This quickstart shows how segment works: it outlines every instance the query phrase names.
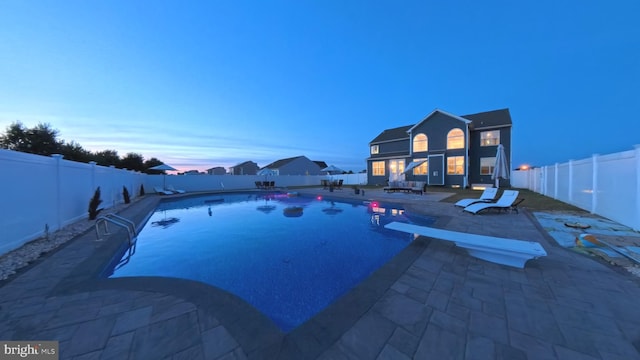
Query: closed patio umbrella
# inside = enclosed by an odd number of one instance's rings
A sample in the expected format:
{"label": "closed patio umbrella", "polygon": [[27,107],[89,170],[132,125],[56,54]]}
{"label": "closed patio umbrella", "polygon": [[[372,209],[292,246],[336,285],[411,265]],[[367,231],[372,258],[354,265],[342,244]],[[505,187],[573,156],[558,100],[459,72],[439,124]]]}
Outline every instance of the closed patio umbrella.
{"label": "closed patio umbrella", "polygon": [[496,188],[499,188],[499,178],[505,179],[509,179],[509,172],[507,160],[503,144],[499,144],[497,149],[496,160],[493,173],[492,175],[492,179],[495,180],[495,184]]}

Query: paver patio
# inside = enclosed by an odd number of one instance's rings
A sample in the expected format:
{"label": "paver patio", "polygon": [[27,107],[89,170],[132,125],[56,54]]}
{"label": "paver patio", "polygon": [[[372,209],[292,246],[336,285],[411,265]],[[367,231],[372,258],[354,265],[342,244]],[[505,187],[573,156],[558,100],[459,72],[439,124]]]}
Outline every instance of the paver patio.
{"label": "paver patio", "polygon": [[[56,251],[42,258],[10,280],[0,284],[0,340],[59,340],[61,359],[457,359],[640,359],[640,281],[630,274],[596,260],[560,247],[545,232],[529,212],[471,215],[448,203],[438,202],[437,195],[388,194],[386,198],[404,202],[408,210],[438,216],[435,226],[457,231],[540,242],[548,253],[546,257],[528,262],[524,269],[511,268],[472,258],[452,243],[419,237],[390,262],[331,306],[292,332],[284,334],[265,316],[234,295],[213,287],[187,280],[160,278],[100,279],[98,275],[125,237],[123,231],[98,243],[94,232],[88,231]],[[161,197],[149,196],[120,213],[142,225]],[[314,189],[300,192],[339,197],[355,197],[347,189],[330,194],[327,190]],[[359,199],[383,199],[384,193],[372,191]]]}

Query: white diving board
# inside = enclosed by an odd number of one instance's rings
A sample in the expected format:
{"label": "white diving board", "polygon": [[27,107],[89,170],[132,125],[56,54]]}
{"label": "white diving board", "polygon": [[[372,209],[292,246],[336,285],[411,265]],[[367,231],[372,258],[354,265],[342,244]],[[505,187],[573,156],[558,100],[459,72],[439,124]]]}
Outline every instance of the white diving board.
{"label": "white diving board", "polygon": [[454,242],[458,246],[466,249],[471,256],[491,262],[520,268],[524,268],[526,261],[548,255],[540,244],[536,242],[502,238],[475,234],[464,233],[422,226],[398,222],[392,222],[384,226],[385,228]]}

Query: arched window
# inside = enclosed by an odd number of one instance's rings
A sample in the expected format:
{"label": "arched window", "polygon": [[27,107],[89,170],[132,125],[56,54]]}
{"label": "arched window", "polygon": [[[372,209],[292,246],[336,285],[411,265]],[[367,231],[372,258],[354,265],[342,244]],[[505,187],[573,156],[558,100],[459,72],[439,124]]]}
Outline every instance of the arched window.
{"label": "arched window", "polygon": [[457,149],[464,148],[464,134],[462,130],[458,128],[455,128],[450,131],[447,136],[447,149]]}
{"label": "arched window", "polygon": [[413,151],[416,152],[424,152],[428,150],[428,140],[426,135],[422,133],[419,133],[414,137],[413,142]]}

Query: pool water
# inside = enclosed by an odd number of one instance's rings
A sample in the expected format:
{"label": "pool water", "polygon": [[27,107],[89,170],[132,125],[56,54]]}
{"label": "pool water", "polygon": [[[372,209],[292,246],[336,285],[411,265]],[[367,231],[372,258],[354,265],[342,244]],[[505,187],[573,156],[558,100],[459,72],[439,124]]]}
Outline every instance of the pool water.
{"label": "pool water", "polygon": [[269,317],[286,333],[312,317],[354,287],[407,246],[413,239],[412,235],[384,229],[384,225],[392,221],[398,221],[429,226],[436,219],[410,214],[398,205],[361,202],[355,203],[332,201],[319,197],[304,197],[287,194],[273,193],[269,194],[234,194],[199,196],[162,202],[152,215],[138,236],[135,254],[111,272],[110,278],[134,276],[162,276],[195,280],[221,288],[240,297]]}

